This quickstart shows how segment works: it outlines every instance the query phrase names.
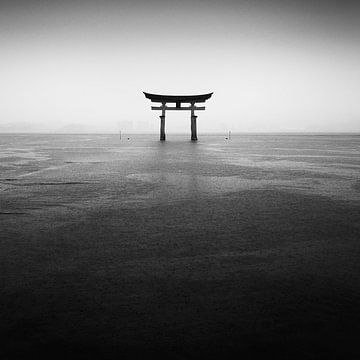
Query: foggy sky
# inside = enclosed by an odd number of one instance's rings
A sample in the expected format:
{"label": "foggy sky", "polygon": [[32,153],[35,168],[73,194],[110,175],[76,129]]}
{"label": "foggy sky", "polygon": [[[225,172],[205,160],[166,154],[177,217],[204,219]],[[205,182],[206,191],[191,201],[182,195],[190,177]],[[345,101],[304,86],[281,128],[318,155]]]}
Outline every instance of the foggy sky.
{"label": "foggy sky", "polygon": [[[214,91],[214,96],[206,103],[207,111],[197,113],[199,132],[224,131],[360,131],[360,7],[357,2],[343,1],[103,1],[30,1],[0,1],[0,131],[119,131],[158,132],[160,113],[150,110],[150,101],[144,98],[142,91],[173,94],[193,94]],[[172,112],[167,114],[167,131],[189,132],[190,115],[185,112]]]}

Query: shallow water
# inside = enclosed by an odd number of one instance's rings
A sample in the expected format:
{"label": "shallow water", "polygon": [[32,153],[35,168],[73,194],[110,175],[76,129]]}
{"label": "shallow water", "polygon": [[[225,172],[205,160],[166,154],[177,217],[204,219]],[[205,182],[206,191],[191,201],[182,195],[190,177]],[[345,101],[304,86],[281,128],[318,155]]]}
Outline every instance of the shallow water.
{"label": "shallow water", "polygon": [[168,136],[166,142],[159,142],[156,136],[134,135],[122,141],[115,135],[45,135],[0,135],[0,250],[1,311],[0,334],[5,344],[3,358],[15,359],[28,358],[29,353],[38,358],[137,358],[151,354],[168,358],[225,358],[234,351],[241,358],[314,359],[359,358],[358,341],[360,334],[360,242],[360,135],[233,135],[230,141],[223,136],[203,136],[195,143],[188,140],[188,136]]}
{"label": "shallow water", "polygon": [[137,206],[145,206],[158,202],[163,203],[200,196],[206,196],[253,189],[269,189],[325,196],[341,200],[360,201],[359,181],[360,165],[360,136],[340,135],[310,135],[306,136],[282,135],[245,135],[233,136],[230,141],[221,136],[204,136],[196,143],[191,142],[184,136],[170,136],[165,143],[158,142],[155,136],[134,135],[128,140],[120,141],[116,135],[1,135],[0,140],[0,166],[1,172],[0,189],[5,197],[13,191],[36,192],[41,187],[52,186],[52,191],[63,191],[62,187],[66,185],[67,191],[78,190],[78,197],[74,201],[82,201],[82,193],[96,192],[98,196],[106,194],[110,201],[120,197],[126,201],[127,206],[132,203]]}

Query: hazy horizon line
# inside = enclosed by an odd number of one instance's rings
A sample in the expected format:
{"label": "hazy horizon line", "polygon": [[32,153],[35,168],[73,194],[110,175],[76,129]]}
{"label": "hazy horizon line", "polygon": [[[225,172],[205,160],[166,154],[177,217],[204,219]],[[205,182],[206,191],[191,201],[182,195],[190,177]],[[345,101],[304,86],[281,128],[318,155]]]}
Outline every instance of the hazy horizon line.
{"label": "hazy horizon line", "polygon": [[[286,134],[303,135],[344,135],[348,134],[351,135],[360,135],[360,131],[295,131],[231,131],[231,135],[254,134],[274,134],[282,135],[280,134],[288,135]],[[114,135],[119,136],[120,132],[12,132],[0,132],[0,135]],[[150,135],[159,136],[159,132],[123,132],[122,130],[121,135]],[[219,135],[227,135],[229,134],[228,130],[223,132],[204,132],[200,134],[200,136]],[[189,135],[189,132],[179,132],[173,133],[166,133],[170,136],[177,135]]]}

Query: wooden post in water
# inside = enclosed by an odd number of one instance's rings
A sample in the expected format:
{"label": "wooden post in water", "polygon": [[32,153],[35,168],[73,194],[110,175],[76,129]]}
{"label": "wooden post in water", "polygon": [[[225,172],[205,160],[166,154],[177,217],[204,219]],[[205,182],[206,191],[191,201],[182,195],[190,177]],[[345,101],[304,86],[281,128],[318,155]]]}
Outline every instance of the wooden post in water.
{"label": "wooden post in water", "polygon": [[165,133],[165,116],[161,115],[160,116],[160,140],[162,141],[166,140]]}
{"label": "wooden post in water", "polygon": [[166,138],[165,133],[165,119],[166,103],[162,103],[162,115],[160,115],[160,139],[161,141],[165,141]]}
{"label": "wooden post in water", "polygon": [[193,141],[197,141],[197,126],[196,122],[197,116],[195,116],[195,104],[193,101],[191,104],[191,140]]}
{"label": "wooden post in water", "polygon": [[193,115],[191,118],[191,139],[192,141],[196,141],[198,140],[197,135],[197,123],[196,125],[197,116]]}

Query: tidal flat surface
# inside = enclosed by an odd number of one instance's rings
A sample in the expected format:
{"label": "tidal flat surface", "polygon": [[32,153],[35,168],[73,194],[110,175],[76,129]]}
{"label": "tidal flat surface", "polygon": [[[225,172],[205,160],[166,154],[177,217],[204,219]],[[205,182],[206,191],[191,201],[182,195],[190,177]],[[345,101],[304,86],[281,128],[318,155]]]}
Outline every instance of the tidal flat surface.
{"label": "tidal flat surface", "polygon": [[200,136],[198,143],[190,142],[187,136],[168,136],[167,142],[159,142],[156,135],[132,135],[121,140],[115,135],[0,135],[0,276],[1,310],[0,333],[3,344],[0,348],[0,359],[44,358],[51,359],[110,359],[158,356],[178,359],[201,358],[227,358],[235,354],[236,358],[317,359],[360,358],[359,338],[360,332],[360,135],[234,135],[229,141],[223,136]]}

